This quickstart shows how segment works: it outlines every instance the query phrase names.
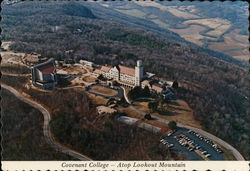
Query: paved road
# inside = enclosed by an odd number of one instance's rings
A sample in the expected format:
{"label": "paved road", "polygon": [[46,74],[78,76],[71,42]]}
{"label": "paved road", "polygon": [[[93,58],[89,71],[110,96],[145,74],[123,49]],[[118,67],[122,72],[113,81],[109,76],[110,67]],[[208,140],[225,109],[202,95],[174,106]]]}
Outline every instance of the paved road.
{"label": "paved road", "polygon": [[[178,123],[177,122],[177,126],[183,128],[189,129],[194,131],[216,142],[225,148],[233,154],[236,159],[241,161],[245,161],[244,157],[239,153],[239,151],[229,144],[221,139],[203,130],[189,126]],[[129,108],[140,114],[144,116],[146,113],[136,108],[132,105],[129,106]],[[151,117],[161,122],[168,124],[169,122],[170,121],[156,116],[153,116]],[[124,89],[124,94],[125,98],[130,105],[132,103],[128,100],[128,98],[126,94]]]}
{"label": "paved road", "polygon": [[55,150],[60,151],[73,157],[83,161],[87,161],[92,160],[92,159],[80,153],[70,149],[67,147],[63,146],[59,143],[54,140],[51,134],[49,124],[51,118],[50,115],[49,111],[46,109],[40,104],[26,97],[20,93],[15,89],[12,87],[8,86],[4,84],[1,84],[1,87],[9,91],[13,94],[19,99],[24,102],[39,110],[42,113],[44,117],[43,132],[46,140],[48,144],[50,144]]}

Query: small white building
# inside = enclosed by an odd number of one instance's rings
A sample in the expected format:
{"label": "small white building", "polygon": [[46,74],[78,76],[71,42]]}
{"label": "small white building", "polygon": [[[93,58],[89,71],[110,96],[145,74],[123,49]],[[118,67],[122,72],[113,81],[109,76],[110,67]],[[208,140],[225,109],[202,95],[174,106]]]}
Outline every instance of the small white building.
{"label": "small white building", "polygon": [[93,67],[94,63],[86,60],[80,60],[79,63],[90,67]]}

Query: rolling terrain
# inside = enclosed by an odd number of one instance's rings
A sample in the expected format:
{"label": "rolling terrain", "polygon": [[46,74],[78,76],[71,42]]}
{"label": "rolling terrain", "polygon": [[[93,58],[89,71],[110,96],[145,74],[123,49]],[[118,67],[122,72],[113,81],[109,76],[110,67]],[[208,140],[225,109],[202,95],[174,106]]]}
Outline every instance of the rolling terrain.
{"label": "rolling terrain", "polygon": [[[139,9],[135,9],[131,12],[120,12],[126,8],[131,9],[130,4],[122,4],[120,9],[114,10],[110,10],[111,6],[115,4],[104,3],[97,5],[92,2],[87,3],[83,2],[77,2],[73,3],[69,2],[22,2],[20,3],[7,6],[3,6],[2,14],[2,30],[3,40],[16,42],[10,48],[14,51],[26,52],[27,53],[35,52],[47,57],[53,57],[58,60],[69,60],[78,61],[81,59],[89,60],[98,64],[110,64],[114,65],[120,63],[130,66],[134,66],[137,59],[141,59],[147,71],[155,73],[160,77],[170,80],[178,80],[182,86],[177,92],[178,96],[188,102],[189,106],[194,110],[194,118],[201,123],[202,128],[227,141],[242,152],[245,158],[250,158],[249,153],[250,149],[249,142],[250,138],[249,131],[249,89],[247,81],[247,73],[246,69],[239,67],[241,63],[237,60],[228,56],[199,47],[185,40],[176,34],[163,28],[159,28],[159,24],[166,28],[170,25],[154,15],[162,13],[157,7],[149,7],[145,9],[155,11],[155,14],[148,16],[155,22],[149,22],[143,18],[145,14]],[[197,29],[204,30],[204,26],[196,25],[192,14],[185,19],[186,25],[191,25]],[[170,11],[171,16],[169,20],[178,21],[176,16],[172,15],[174,9],[176,14],[176,9],[164,7]],[[202,20],[204,25],[208,22],[213,23],[215,28],[217,23],[213,20]],[[76,8],[81,10],[76,13],[70,11]],[[128,14],[138,15],[139,20],[133,16],[128,16]],[[212,30],[206,33],[215,34]],[[181,25],[177,29],[185,29]],[[176,15],[183,15],[180,11]],[[225,21],[225,25],[229,25],[229,23]],[[244,32],[240,34],[244,36]]]}
{"label": "rolling terrain", "polygon": [[123,2],[118,2],[114,3],[106,2],[100,2],[100,5],[106,8],[111,8],[123,14],[146,20],[148,22],[152,22],[159,26],[159,27],[176,33],[186,40],[200,46],[208,48],[212,50],[218,51],[240,60],[246,61],[249,59],[248,42],[248,4],[244,2],[236,2],[238,3],[230,2],[202,2],[204,3],[196,2],[166,2],[136,1],[131,3]]}
{"label": "rolling terrain", "polygon": [[[33,161],[42,160],[75,160],[75,159],[65,154],[59,152],[52,148],[48,145],[46,140],[43,136],[43,127],[42,129],[43,116],[41,112],[36,109],[21,101],[8,91],[2,88],[1,95],[3,99],[1,103],[2,113],[2,122],[3,124],[1,133],[3,137],[2,144],[3,149],[2,154],[2,160],[9,161],[26,161],[35,160]],[[29,153],[26,152],[29,151]]]}

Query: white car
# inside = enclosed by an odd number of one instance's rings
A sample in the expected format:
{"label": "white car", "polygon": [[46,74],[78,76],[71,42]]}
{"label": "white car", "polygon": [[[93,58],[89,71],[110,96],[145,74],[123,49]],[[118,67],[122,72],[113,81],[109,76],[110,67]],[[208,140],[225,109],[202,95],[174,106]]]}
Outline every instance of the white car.
{"label": "white car", "polygon": [[160,142],[163,142],[164,140],[165,139],[161,139]]}
{"label": "white car", "polygon": [[169,136],[170,136],[174,133],[172,132],[170,132],[166,135]]}
{"label": "white car", "polygon": [[207,151],[203,151],[202,154],[208,153],[207,152]]}
{"label": "white car", "polygon": [[210,157],[212,155],[210,154],[206,154],[205,157]]}

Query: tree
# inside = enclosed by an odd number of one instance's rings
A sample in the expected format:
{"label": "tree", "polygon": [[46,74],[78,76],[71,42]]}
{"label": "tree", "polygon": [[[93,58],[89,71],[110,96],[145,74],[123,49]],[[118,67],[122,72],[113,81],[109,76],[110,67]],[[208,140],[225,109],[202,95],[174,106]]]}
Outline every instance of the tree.
{"label": "tree", "polygon": [[179,85],[177,81],[178,80],[175,80],[172,85],[173,88],[176,89],[180,86]]}
{"label": "tree", "polygon": [[145,86],[143,90],[142,91],[142,95],[145,97],[150,97],[151,93],[150,94],[150,90],[148,86]]}
{"label": "tree", "polygon": [[151,112],[155,112],[157,110],[158,106],[158,102],[156,101],[154,102],[149,102],[148,104],[148,108],[149,108]]}
{"label": "tree", "polygon": [[176,130],[177,129],[177,125],[175,121],[171,121],[168,123],[168,127],[172,130]]}
{"label": "tree", "polygon": [[151,117],[150,113],[148,113],[144,115],[144,118],[148,120],[152,120],[152,115]]}
{"label": "tree", "polygon": [[100,80],[104,80],[105,79],[103,75],[101,73],[97,78]]}
{"label": "tree", "polygon": [[161,94],[157,96],[157,101],[160,106],[161,110],[163,109],[164,100],[164,96]]}
{"label": "tree", "polygon": [[129,91],[128,96],[129,98],[133,100],[134,99],[139,98],[137,97],[141,97],[141,94],[142,90],[140,86],[137,86],[135,87]]}

